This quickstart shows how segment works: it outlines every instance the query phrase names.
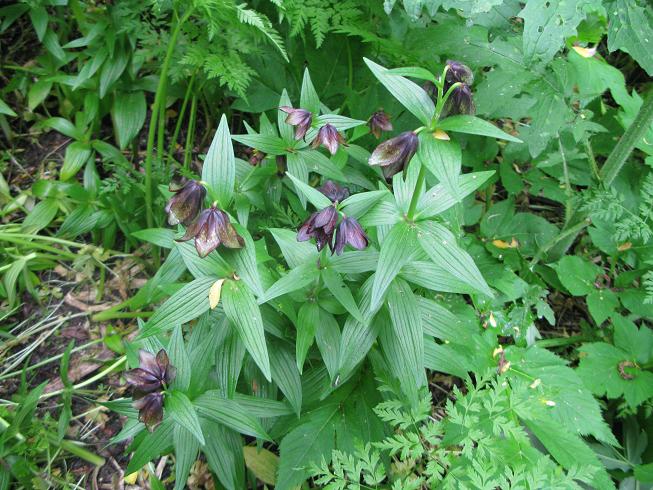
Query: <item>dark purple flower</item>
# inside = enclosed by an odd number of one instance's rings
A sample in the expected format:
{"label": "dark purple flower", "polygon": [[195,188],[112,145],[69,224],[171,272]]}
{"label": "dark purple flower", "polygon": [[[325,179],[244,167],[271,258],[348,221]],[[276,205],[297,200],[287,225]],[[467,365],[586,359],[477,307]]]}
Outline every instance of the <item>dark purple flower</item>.
{"label": "dark purple flower", "polygon": [[468,85],[462,84],[454,88],[446,102],[444,107],[443,114],[450,115],[464,114],[465,115],[473,115],[476,110],[471,90]]}
{"label": "dark purple flower", "polygon": [[265,158],[266,157],[266,153],[256,149],[252,149],[250,154],[248,160],[251,165],[256,166],[262,162]]}
{"label": "dark purple flower", "polygon": [[386,141],[377,146],[370,157],[368,163],[373,166],[381,166],[383,171],[384,176],[388,179],[405,168],[417,150],[418,144],[418,136],[410,130]]}
{"label": "dark purple flower", "polygon": [[140,350],[139,355],[139,367],[131,370],[124,373],[127,382],[137,390],[144,393],[149,393],[159,389],[170,383],[175,378],[175,368],[170,365],[166,351],[162,349],[156,355],[144,350]]}
{"label": "dark purple flower", "polygon": [[463,83],[467,85],[473,85],[474,77],[471,69],[462,63],[452,60],[447,60],[446,64],[448,68],[445,77],[445,91],[452,85],[457,82]]}
{"label": "dark purple flower", "polygon": [[285,122],[293,126],[296,126],[295,135],[295,140],[301,140],[311,126],[312,122],[312,113],[307,110],[299,108],[296,109],[288,106],[283,106],[279,109],[289,115],[286,118]]}
{"label": "dark purple flower", "polygon": [[372,115],[368,120],[368,125],[372,134],[379,140],[382,131],[392,131],[393,127],[390,121],[389,115],[382,110],[379,110],[372,114]]}
{"label": "dark purple flower", "polygon": [[333,156],[336,153],[340,144],[344,144],[345,140],[335,127],[330,124],[326,124],[320,128],[316,137],[312,143],[312,148],[317,148],[321,145],[324,145]]}
{"label": "dark purple flower", "polygon": [[340,202],[349,197],[349,189],[345,187],[342,187],[330,180],[327,180],[322,186],[319,190],[323,194],[331,200],[334,204]]}
{"label": "dark purple flower", "polygon": [[175,225],[180,223],[187,225],[195,219],[201,208],[206,194],[206,190],[202,184],[195,180],[189,180],[182,188],[172,191],[176,193],[168,201],[164,211],[168,214],[168,221],[170,225]]}
{"label": "dark purple flower", "polygon": [[348,244],[358,250],[362,250],[368,246],[369,239],[357,220],[351,217],[345,217],[339,225],[336,232],[335,245],[335,254],[340,255],[344,249],[346,244]]}
{"label": "dark purple flower", "polygon": [[229,216],[214,205],[209,208],[202,211],[197,220],[186,229],[185,235],[176,241],[187,241],[193,238],[195,239],[195,246],[199,256],[204,258],[221,244],[229,248],[242,248],[245,244],[243,238],[239,236],[230,222]]}
{"label": "dark purple flower", "polygon": [[159,392],[153,392],[151,393],[145,394],[134,400],[133,405],[139,412],[138,420],[144,423],[149,431],[152,432],[161,423],[163,416],[163,393]]}
{"label": "dark purple flower", "polygon": [[473,74],[469,67],[457,61],[448,60],[444,88],[445,94],[455,83],[460,84],[454,88],[446,102],[442,115],[451,115],[462,114],[471,115],[475,113],[475,107],[470,87],[474,80]]}
{"label": "dark purple flower", "polygon": [[328,206],[320,211],[313,213],[310,217],[300,228],[297,235],[297,241],[306,241],[311,238],[315,238],[318,251],[322,250],[327,244],[333,251],[333,237],[338,217],[338,213],[335,206]]}

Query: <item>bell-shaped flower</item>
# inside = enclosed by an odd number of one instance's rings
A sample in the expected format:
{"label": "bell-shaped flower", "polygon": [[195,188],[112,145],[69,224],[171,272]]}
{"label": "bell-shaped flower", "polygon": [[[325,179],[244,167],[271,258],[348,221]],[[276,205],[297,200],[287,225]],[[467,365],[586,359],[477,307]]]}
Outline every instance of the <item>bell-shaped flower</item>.
{"label": "bell-shaped flower", "polygon": [[288,114],[285,121],[286,123],[296,127],[295,132],[295,139],[299,140],[303,139],[312,123],[312,113],[307,110],[299,108],[294,108],[287,106],[281,106],[280,110]]}
{"label": "bell-shaped flower", "polygon": [[321,145],[324,145],[329,151],[331,155],[335,155],[340,144],[344,144],[345,140],[335,127],[330,124],[326,124],[320,128],[316,137],[312,143],[312,148],[317,148]]}
{"label": "bell-shaped flower", "polygon": [[144,393],[149,393],[163,388],[171,382],[175,376],[175,368],[170,365],[168,355],[162,348],[156,355],[144,350],[140,350],[139,355],[139,367],[125,372],[124,375],[128,383],[133,386],[135,390]]}
{"label": "bell-shaped flower", "polygon": [[338,213],[335,206],[328,206],[320,211],[313,213],[309,218],[299,229],[297,235],[297,241],[306,241],[311,238],[315,238],[318,251],[322,250],[327,245],[333,250],[333,237],[338,217]]}
{"label": "bell-shaped flower", "polygon": [[454,88],[446,102],[444,107],[443,114],[450,115],[474,115],[476,110],[471,90],[468,85],[462,84]]}
{"label": "bell-shaped flower", "polygon": [[245,244],[243,239],[236,231],[230,222],[229,216],[214,205],[209,208],[202,211],[197,220],[186,229],[185,235],[177,240],[183,242],[195,238],[195,247],[200,257],[205,257],[214,250],[221,244],[229,248],[242,248]]}
{"label": "bell-shaped flower", "polygon": [[349,189],[345,187],[342,187],[330,180],[328,180],[319,188],[320,192],[330,199],[334,204],[341,202],[349,196]]}
{"label": "bell-shaped flower", "polygon": [[358,250],[362,250],[368,246],[369,240],[366,234],[356,219],[351,217],[344,217],[337,229],[335,239],[335,254],[340,255],[347,244]]}
{"label": "bell-shaped flower", "polygon": [[452,60],[447,60],[447,70],[445,78],[445,91],[452,85],[457,82],[463,83],[467,85],[472,85],[474,80],[473,73],[469,67],[460,62]]}
{"label": "bell-shaped flower", "polygon": [[393,127],[390,121],[389,115],[382,110],[380,110],[373,113],[368,120],[368,125],[372,134],[378,139],[380,138],[382,131],[392,131]]}
{"label": "bell-shaped flower", "polygon": [[151,432],[161,423],[163,416],[163,393],[159,392],[152,392],[141,396],[141,397],[134,400],[133,405],[139,411],[138,420],[144,423],[149,431]]}
{"label": "bell-shaped flower", "polygon": [[165,211],[168,215],[168,223],[171,225],[176,225],[180,223],[187,225],[193,221],[199,213],[206,195],[206,190],[202,184],[195,180],[189,180],[184,186],[174,192],[176,193],[170,199],[165,207]]}
{"label": "bell-shaped flower", "polygon": [[417,150],[418,144],[418,138],[416,134],[411,131],[407,131],[378,145],[371,155],[368,161],[369,165],[374,166],[380,166],[386,179],[390,179],[395,174],[405,169]]}

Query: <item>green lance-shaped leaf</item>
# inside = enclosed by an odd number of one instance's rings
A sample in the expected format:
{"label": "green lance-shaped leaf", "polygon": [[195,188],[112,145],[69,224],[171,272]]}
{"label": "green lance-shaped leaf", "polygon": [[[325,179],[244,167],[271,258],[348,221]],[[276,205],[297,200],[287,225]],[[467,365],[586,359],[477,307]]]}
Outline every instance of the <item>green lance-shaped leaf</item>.
{"label": "green lance-shaped leaf", "polygon": [[438,124],[438,128],[447,131],[451,131],[484,136],[492,137],[518,143],[523,141],[503,131],[491,123],[477,117],[468,115],[451,116],[446,118]]}
{"label": "green lance-shaped leaf", "polygon": [[409,80],[399,75],[389,72],[391,71],[381,66],[364,57],[364,61],[379,81],[390,91],[393,96],[421,122],[426,125],[430,125],[435,112],[435,107],[433,102],[429,96],[420,86]]}
{"label": "green lance-shaped leaf", "polygon": [[126,148],[129,144],[138,134],[143,126],[146,117],[147,107],[144,92],[139,91],[127,93],[118,93],[115,98],[112,111],[112,117],[118,143],[121,150]]}
{"label": "green lance-shaped leaf", "polygon": [[420,245],[434,263],[482,293],[492,297],[493,294],[470,255],[458,246],[452,233],[442,225],[434,222],[424,221],[417,224],[418,228],[417,237]]}
{"label": "green lance-shaped leaf", "polygon": [[222,301],[225,313],[238,333],[246,348],[268,381],[271,381],[271,371],[262,318],[259,308],[253,295],[242,281],[229,280],[222,286]]}
{"label": "green lance-shaped leaf", "polygon": [[202,172],[202,180],[208,184],[209,193],[212,197],[217,199],[223,208],[227,206],[233,195],[235,179],[235,158],[227,121],[226,116],[223,114],[205,159]]}
{"label": "green lance-shaped leaf", "polygon": [[443,140],[435,138],[432,133],[425,131],[419,135],[420,144],[418,150],[421,161],[432,174],[436,176],[451,196],[458,201],[460,200],[460,191],[458,183],[462,164],[462,157],[460,147],[457,142]]}
{"label": "green lance-shaped leaf", "polygon": [[319,114],[320,106],[320,100],[311,80],[308,68],[305,68],[302,83],[300,99],[300,107],[309,111],[315,115]]}
{"label": "green lance-shaped leaf", "polygon": [[165,409],[174,421],[193,435],[201,445],[205,445],[205,440],[202,431],[197,413],[193,405],[187,396],[183,393],[176,390],[172,390],[165,395]]}

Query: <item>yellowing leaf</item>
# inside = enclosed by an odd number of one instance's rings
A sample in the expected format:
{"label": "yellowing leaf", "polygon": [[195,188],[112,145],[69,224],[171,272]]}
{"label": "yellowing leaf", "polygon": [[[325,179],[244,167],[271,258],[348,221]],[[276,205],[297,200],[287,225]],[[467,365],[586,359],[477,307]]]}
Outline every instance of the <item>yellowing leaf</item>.
{"label": "yellowing leaf", "polygon": [[138,472],[134,472],[124,477],[124,481],[126,484],[133,485],[135,484],[138,476]]}
{"label": "yellowing leaf", "polygon": [[226,279],[218,279],[210,288],[208,293],[209,297],[209,305],[211,309],[215,309],[219,303],[220,299],[222,286],[225,280]]}
{"label": "yellowing leaf", "polygon": [[436,129],[433,135],[436,139],[442,140],[449,141],[450,139],[449,135],[444,131],[440,129]]}
{"label": "yellowing leaf", "polygon": [[632,243],[630,242],[626,242],[622,244],[621,244],[617,247],[618,249],[618,251],[625,251],[629,250],[632,246]]}
{"label": "yellowing leaf", "polygon": [[243,449],[245,461],[247,468],[252,471],[257,478],[268,485],[276,485],[276,476],[278,464],[278,456],[268,450],[263,448],[259,449],[253,446],[245,446]]}
{"label": "yellowing leaf", "polygon": [[573,46],[574,51],[584,58],[589,58],[593,57],[596,53],[597,50],[596,47],[589,47]]}
{"label": "yellowing leaf", "polygon": [[518,248],[519,246],[519,242],[513,237],[510,243],[507,242],[502,240],[497,239],[492,241],[492,244],[496,247],[500,249],[509,249]]}

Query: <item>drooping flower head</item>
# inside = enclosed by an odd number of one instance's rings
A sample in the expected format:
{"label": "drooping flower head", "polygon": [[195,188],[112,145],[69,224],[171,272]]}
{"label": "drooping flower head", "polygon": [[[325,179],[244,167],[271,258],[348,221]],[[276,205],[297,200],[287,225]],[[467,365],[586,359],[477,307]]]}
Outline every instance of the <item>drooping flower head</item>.
{"label": "drooping flower head", "polygon": [[312,123],[312,113],[307,110],[299,108],[296,109],[288,106],[281,106],[280,110],[288,114],[285,121],[286,123],[296,127],[295,132],[295,139],[299,140],[303,139]]}
{"label": "drooping flower head", "polygon": [[133,406],[139,410],[139,420],[145,424],[151,432],[161,422],[163,415],[163,390],[172,382],[175,376],[175,368],[169,363],[169,359],[165,350],[161,349],[156,355],[144,350],[139,351],[139,367],[124,373],[126,380],[134,389],[133,397],[134,401]]}
{"label": "drooping flower head", "polygon": [[446,64],[448,68],[445,77],[445,91],[452,85],[457,82],[472,86],[474,79],[471,69],[462,63],[452,60],[447,60]]}
{"label": "drooping flower head", "polygon": [[331,155],[335,155],[340,144],[346,143],[343,137],[333,125],[329,124],[326,124],[320,128],[316,137],[313,141],[311,147],[316,148],[323,144],[329,151]]}
{"label": "drooping flower head", "polygon": [[243,239],[236,231],[230,222],[229,216],[223,211],[217,208],[215,204],[201,212],[197,220],[186,229],[185,235],[177,240],[182,242],[195,238],[195,246],[199,256],[203,258],[222,244],[228,248],[242,248],[245,244]]}
{"label": "drooping flower head", "polygon": [[471,69],[462,63],[448,59],[444,88],[445,94],[455,83],[459,84],[452,92],[445,105],[443,112],[444,115],[449,115],[464,114],[471,115],[475,113],[475,106],[473,101],[472,92],[470,87],[474,80],[474,77]]}
{"label": "drooping flower head", "polygon": [[386,179],[390,179],[395,174],[405,169],[417,150],[418,144],[418,138],[416,134],[411,131],[407,131],[378,145],[371,155],[368,162],[372,166],[380,166]]}
{"label": "drooping flower head", "polygon": [[171,225],[176,225],[180,223],[187,225],[193,221],[200,211],[206,194],[206,190],[202,184],[195,180],[189,180],[179,189],[172,191],[176,193],[169,200],[165,208],[165,212],[168,213],[168,223]]}
{"label": "drooping flower head", "polygon": [[315,238],[318,251],[321,251],[327,244],[332,251],[333,249],[333,237],[338,217],[338,212],[335,206],[331,205],[317,212],[313,213],[305,223],[299,228],[296,240],[300,242],[309,240],[311,238]]}
{"label": "drooping flower head", "polygon": [[265,158],[266,157],[266,153],[256,149],[252,149],[250,154],[248,160],[251,165],[256,166],[260,164]]}
{"label": "drooping flower head", "polygon": [[330,180],[327,180],[322,186],[319,190],[323,194],[331,200],[334,204],[342,201],[349,197],[349,189],[345,187],[342,187]]}
{"label": "drooping flower head", "polygon": [[392,131],[393,127],[390,121],[389,115],[382,110],[380,110],[373,113],[368,120],[368,125],[372,134],[379,140],[382,131]]}
{"label": "drooping flower head", "polygon": [[369,240],[366,234],[356,219],[348,216],[343,218],[336,231],[335,244],[335,248],[334,250],[337,255],[341,254],[347,244],[358,250],[362,250],[368,246]]}

